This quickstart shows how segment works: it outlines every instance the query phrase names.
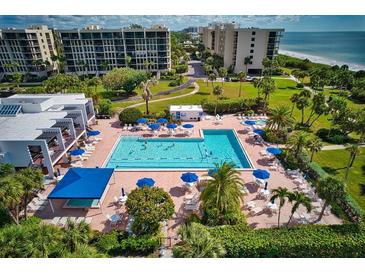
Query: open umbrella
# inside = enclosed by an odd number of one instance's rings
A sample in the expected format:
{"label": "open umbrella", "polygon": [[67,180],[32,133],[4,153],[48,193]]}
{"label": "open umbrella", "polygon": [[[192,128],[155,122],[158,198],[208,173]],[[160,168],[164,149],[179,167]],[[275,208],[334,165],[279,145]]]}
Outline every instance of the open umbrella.
{"label": "open umbrella", "polygon": [[253,171],[253,176],[259,179],[268,179],[270,176],[270,172],[269,172],[266,170],[258,169]]}
{"label": "open umbrella", "polygon": [[274,155],[278,155],[282,153],[282,150],[280,148],[274,147],[270,147],[266,149],[266,151]]}
{"label": "open umbrella", "polygon": [[156,123],[152,123],[154,124],[149,124],[148,127],[152,130],[158,130],[160,127],[160,125]]}
{"label": "open umbrella", "polygon": [[183,173],[181,177],[181,178],[187,185],[192,186],[194,183],[198,181],[198,177],[195,173],[191,173],[189,172],[187,173]]}
{"label": "open umbrella", "polygon": [[136,122],[139,124],[144,124],[148,122],[148,119],[146,118],[139,118],[139,120],[138,118]]}
{"label": "open umbrella", "polygon": [[190,129],[194,127],[194,125],[190,124],[185,124],[184,123],[183,128]]}
{"label": "open umbrella", "polygon": [[84,154],[85,152],[85,150],[83,149],[79,149],[80,148],[70,151],[70,155],[74,156],[78,156]]}
{"label": "open umbrella", "polygon": [[169,121],[165,118],[158,118],[156,122],[162,124],[164,124],[168,122]]}
{"label": "open umbrella", "polygon": [[145,186],[149,187],[153,187],[155,183],[155,181],[151,178],[142,178],[138,180],[136,184],[139,188],[141,188]]}
{"label": "open umbrella", "polygon": [[265,131],[261,129],[255,129],[252,131],[256,134],[261,136],[262,135],[266,132]]}
{"label": "open umbrella", "polygon": [[252,120],[248,120],[244,121],[244,124],[249,125],[255,125],[256,123],[256,121]]}
{"label": "open umbrella", "polygon": [[96,136],[100,134],[101,132],[97,130],[92,130],[87,132],[87,136],[91,137],[92,136]]}
{"label": "open umbrella", "polygon": [[175,124],[168,124],[166,127],[169,129],[173,129],[177,128],[177,125]]}

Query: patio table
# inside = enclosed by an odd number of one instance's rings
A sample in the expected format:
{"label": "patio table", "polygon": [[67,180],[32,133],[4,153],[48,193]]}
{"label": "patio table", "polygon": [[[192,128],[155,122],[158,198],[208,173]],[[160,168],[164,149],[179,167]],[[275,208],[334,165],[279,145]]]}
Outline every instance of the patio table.
{"label": "patio table", "polygon": [[110,219],[111,221],[116,223],[117,222],[121,220],[121,216],[119,214],[115,214],[111,216]]}
{"label": "patio table", "polygon": [[125,195],[123,197],[123,195],[119,197],[118,200],[120,203],[125,203],[127,201],[128,197],[129,196]]}

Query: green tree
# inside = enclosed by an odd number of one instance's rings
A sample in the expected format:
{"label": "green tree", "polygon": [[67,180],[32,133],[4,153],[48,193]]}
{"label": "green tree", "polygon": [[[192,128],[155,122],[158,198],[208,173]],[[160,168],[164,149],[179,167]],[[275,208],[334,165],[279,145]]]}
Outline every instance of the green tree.
{"label": "green tree", "polygon": [[19,72],[16,72],[12,74],[12,81],[16,86],[18,89],[20,84],[23,80],[24,75],[23,74]]}
{"label": "green tree", "polygon": [[357,156],[361,152],[357,143],[346,148],[350,155],[347,163],[345,175],[344,180],[347,181],[349,173],[350,168],[352,167],[355,160]]}
{"label": "green tree", "polygon": [[65,227],[64,241],[67,247],[72,253],[76,251],[79,246],[83,244],[87,244],[89,240],[91,235],[91,231],[89,225],[85,222],[83,221],[79,223],[74,222],[69,219],[68,218],[66,229]]}
{"label": "green tree", "polygon": [[240,84],[239,87],[239,92],[238,97],[241,97],[242,86],[242,82],[243,82],[247,74],[244,72],[242,71],[237,74],[237,75],[239,79]]}
{"label": "green tree", "polygon": [[214,112],[216,116],[217,113],[217,109],[219,97],[222,96],[223,92],[224,92],[223,88],[219,86],[215,86],[213,90],[213,95],[217,96],[216,97],[216,100],[215,110]]}
{"label": "green tree", "polygon": [[298,158],[298,156],[307,145],[308,143],[309,138],[309,134],[306,132],[302,131],[299,131],[295,132],[290,136],[288,141],[287,144],[288,149],[294,153],[295,158]]}
{"label": "green tree", "polygon": [[311,93],[309,90],[305,89],[303,89],[299,94],[297,99],[296,102],[296,106],[301,112],[301,123],[303,126],[304,122],[304,114],[305,108],[309,106],[310,105],[310,101]]}
{"label": "green tree", "polygon": [[240,173],[235,168],[233,163],[224,162],[220,165],[216,164],[217,171],[212,175],[213,179],[209,181],[206,187],[203,191],[200,198],[202,202],[202,207],[205,212],[214,212],[215,220],[210,220],[217,224],[226,224],[232,222],[229,219],[230,216],[238,216],[238,212],[240,212],[240,202],[242,201],[242,197],[240,189],[243,185],[243,181],[240,177]]}
{"label": "green tree", "polygon": [[12,164],[8,163],[0,163],[0,180],[3,176],[4,177],[15,172],[14,166]]}
{"label": "green tree", "polygon": [[125,109],[121,111],[119,115],[119,119],[121,123],[121,125],[130,124],[135,124],[138,119],[143,117],[143,115],[141,111],[139,109],[135,108],[125,108]]}
{"label": "green tree", "polygon": [[251,64],[251,59],[248,55],[247,57],[245,57],[243,62],[246,70],[246,75],[248,72],[248,65]]}
{"label": "green tree", "polygon": [[256,85],[258,89],[259,93],[264,95],[264,109],[267,110],[269,100],[270,96],[276,89],[275,81],[270,77],[266,76],[265,76],[261,78]]}
{"label": "green tree", "polygon": [[152,93],[149,86],[152,85],[157,85],[157,80],[154,76],[153,78],[148,80],[145,82],[141,82],[140,84],[140,88],[141,88],[143,92],[142,93],[142,97],[145,102],[146,106],[146,113],[148,116],[149,112],[149,102],[152,98]]}
{"label": "green tree", "polygon": [[311,153],[310,160],[310,162],[312,162],[314,155],[314,154],[319,152],[323,147],[323,142],[322,144],[321,139],[315,136],[315,137],[310,138],[307,142],[306,147]]}
{"label": "green tree", "polygon": [[107,99],[101,99],[100,102],[97,107],[98,113],[98,114],[107,115],[112,115],[112,104],[111,100]]}
{"label": "green tree", "polygon": [[292,102],[291,113],[290,111],[290,116],[294,115],[293,114],[294,109],[297,103],[299,98],[299,94],[297,93],[293,94],[292,95],[290,98],[290,101]]}
{"label": "green tree", "polygon": [[292,126],[294,124],[294,120],[291,116],[289,107],[284,105],[281,105],[277,107],[273,109],[272,109],[268,119],[267,125],[269,129],[276,131],[281,131],[287,128]]}
{"label": "green tree", "polygon": [[281,211],[282,208],[285,204],[287,198],[289,198],[290,194],[290,193],[287,188],[280,187],[276,189],[271,190],[273,194],[270,200],[272,204],[273,203],[274,203],[276,199],[279,199],[279,204],[278,221],[278,227],[280,227],[280,223]]}
{"label": "green tree", "polygon": [[218,71],[219,76],[222,78],[222,87],[224,84],[225,78],[228,74],[228,72],[226,68],[222,67],[220,67]]}
{"label": "green tree", "polygon": [[210,234],[207,228],[200,224],[196,223],[192,223],[189,225],[184,225],[179,229],[179,233],[181,237],[181,241],[173,247],[173,256],[176,258],[216,258],[223,257],[226,252],[221,242]]}
{"label": "green tree", "polygon": [[328,114],[329,110],[328,104],[326,102],[326,98],[324,94],[325,93],[318,93],[313,96],[312,100],[310,113],[306,122],[304,123],[309,127],[311,127],[315,121],[317,121],[322,115],[327,114]]}
{"label": "green tree", "polygon": [[211,81],[212,86],[214,89],[214,82],[216,79],[216,75],[213,73],[211,73],[211,75],[210,73],[208,77],[209,81]]}
{"label": "green tree", "polygon": [[294,191],[293,193],[289,193],[288,198],[290,203],[294,204],[292,205],[291,214],[287,224],[288,227],[294,214],[300,206],[304,206],[307,210],[308,213],[311,212],[312,208],[311,199],[303,193],[297,192],[299,191]]}
{"label": "green tree", "polygon": [[0,207],[6,209],[9,215],[13,219],[16,224],[19,224],[19,210],[22,199],[24,192],[22,185],[16,177],[15,173],[0,178]]}

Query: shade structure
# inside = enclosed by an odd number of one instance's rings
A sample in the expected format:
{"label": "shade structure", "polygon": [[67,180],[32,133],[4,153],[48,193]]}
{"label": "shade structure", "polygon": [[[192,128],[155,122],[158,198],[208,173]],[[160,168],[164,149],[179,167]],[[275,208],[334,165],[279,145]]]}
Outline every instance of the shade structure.
{"label": "shade structure", "polygon": [[190,129],[194,127],[194,125],[190,124],[185,124],[184,123],[183,128]]}
{"label": "shade structure", "polygon": [[97,130],[92,130],[87,132],[87,136],[96,136],[100,134],[101,132]]}
{"label": "shade structure", "polygon": [[255,125],[256,123],[256,121],[252,120],[248,120],[244,121],[244,124],[249,125]]}
{"label": "shade structure", "polygon": [[187,173],[183,173],[181,177],[182,180],[187,183],[193,183],[197,181],[198,179],[198,175],[194,174],[196,173],[191,173],[189,172]]}
{"label": "shade structure", "polygon": [[136,122],[139,124],[144,124],[148,122],[148,119],[146,118],[139,118],[139,120],[138,118]]}
{"label": "shade structure", "polygon": [[253,171],[253,176],[259,179],[268,179],[270,176],[270,172],[266,170],[258,169]]}
{"label": "shade structure", "polygon": [[156,122],[159,123],[164,124],[168,122],[169,121],[165,118],[158,118]]}
{"label": "shade structure", "polygon": [[142,178],[138,180],[136,185],[140,188],[141,188],[145,186],[149,187],[153,187],[155,183],[155,181],[151,178]]}
{"label": "shade structure", "polygon": [[78,156],[84,154],[85,152],[85,150],[83,149],[77,148],[79,149],[77,149],[70,151],[70,155],[74,156]]}
{"label": "shade structure", "polygon": [[177,128],[177,125],[175,124],[168,124],[166,127],[169,129],[173,129]]}
{"label": "shade structure", "polygon": [[110,168],[70,168],[68,171],[48,196],[48,199],[101,199],[106,188],[113,173],[114,169]]}
{"label": "shade structure", "polygon": [[216,173],[218,172],[218,168],[212,168],[214,169],[209,169],[208,171],[208,175],[211,176],[212,176]]}
{"label": "shade structure", "polygon": [[268,152],[275,155],[278,155],[282,153],[282,150],[280,148],[274,147],[270,147],[266,149],[267,151]]}
{"label": "shade structure", "polygon": [[255,129],[252,131],[256,134],[261,136],[262,135],[266,132],[265,131],[261,129]]}
{"label": "shade structure", "polygon": [[152,130],[158,130],[160,127],[160,125],[156,123],[152,123],[154,124],[149,124],[148,127]]}

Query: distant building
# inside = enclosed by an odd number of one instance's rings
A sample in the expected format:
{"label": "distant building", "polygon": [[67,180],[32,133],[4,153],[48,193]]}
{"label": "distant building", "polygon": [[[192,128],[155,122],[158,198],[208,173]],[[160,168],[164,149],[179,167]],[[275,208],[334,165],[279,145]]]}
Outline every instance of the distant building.
{"label": "distant building", "polygon": [[161,71],[168,71],[171,67],[171,55],[170,30],[164,26],[153,26],[150,28],[139,28],[103,29],[97,26],[93,25],[83,29],[61,30],[57,31],[61,44],[62,51],[66,59],[65,66],[66,72],[80,75],[84,74],[95,75],[103,74],[112,69],[118,67],[130,67],[135,69],[146,70],[154,72]]}
{"label": "distant building", "polygon": [[28,74],[36,76],[46,76],[57,68],[57,64],[51,60],[52,55],[57,55],[55,45],[53,33],[47,26],[32,26],[25,29],[0,29],[0,81],[4,75],[10,75],[15,72],[19,72],[23,74]]}
{"label": "distant building", "polygon": [[[232,23],[215,23],[203,28],[202,29],[202,40],[205,47],[209,49],[213,53],[223,57],[224,63],[224,67],[228,68],[232,67],[235,73],[242,71],[246,71],[250,74],[260,74],[263,68],[262,61],[266,56],[270,59],[277,55],[279,47],[280,39],[282,33],[285,29],[270,29],[248,28],[240,28],[239,25]],[[250,60],[246,66],[243,62],[247,56]]]}
{"label": "distant building", "polygon": [[53,166],[60,161],[67,162],[67,153],[71,148],[75,148],[78,140],[82,137],[86,137],[86,129],[88,125],[95,123],[95,115],[92,99],[85,98],[84,94],[54,94],[56,95],[44,94],[35,95],[29,94],[21,94],[6,98],[2,98],[0,102],[0,126],[1,130],[0,139],[0,163],[10,163],[18,168],[24,167],[35,166],[42,168],[52,177],[54,173]]}

